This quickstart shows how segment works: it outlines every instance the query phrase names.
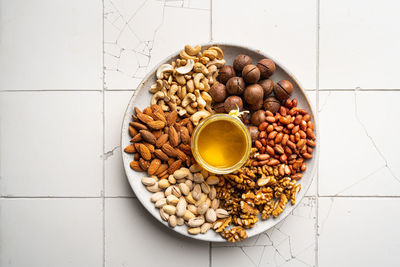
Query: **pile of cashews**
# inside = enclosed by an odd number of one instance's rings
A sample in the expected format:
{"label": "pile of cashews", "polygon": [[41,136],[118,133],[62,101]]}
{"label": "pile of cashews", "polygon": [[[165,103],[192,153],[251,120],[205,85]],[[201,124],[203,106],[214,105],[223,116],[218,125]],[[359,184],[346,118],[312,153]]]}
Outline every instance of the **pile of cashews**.
{"label": "pile of cashews", "polygon": [[224,55],[222,49],[216,46],[212,46],[202,52],[200,44],[194,47],[187,45],[180,53],[180,58],[170,64],[162,64],[156,71],[157,82],[150,87],[149,92],[154,94],[151,100],[152,105],[157,104],[165,111],[172,111],[176,110],[180,117],[189,117],[194,125],[198,125],[201,119],[206,118],[215,112],[211,109],[212,98],[208,92],[210,88],[216,81],[219,69],[225,65]]}

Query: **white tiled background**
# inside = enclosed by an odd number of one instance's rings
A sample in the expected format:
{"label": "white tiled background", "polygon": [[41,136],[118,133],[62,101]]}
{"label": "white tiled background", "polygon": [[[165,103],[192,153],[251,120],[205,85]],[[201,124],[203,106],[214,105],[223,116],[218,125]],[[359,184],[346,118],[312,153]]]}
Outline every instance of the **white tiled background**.
{"label": "white tiled background", "polygon": [[[400,236],[400,158],[399,119],[400,83],[398,72],[400,37],[399,1],[321,0],[246,1],[214,0],[90,0],[86,1],[70,0],[0,0],[0,266],[24,267],[59,266],[202,266],[218,267],[229,266],[399,266]],[[187,43],[205,43],[211,41],[234,42],[261,49],[277,58],[296,75],[305,87],[318,115],[321,147],[319,172],[305,198],[291,215],[276,227],[238,245],[197,242],[177,235],[163,227],[144,211],[129,188],[121,163],[119,138],[122,116],[133,90],[151,67]]]}

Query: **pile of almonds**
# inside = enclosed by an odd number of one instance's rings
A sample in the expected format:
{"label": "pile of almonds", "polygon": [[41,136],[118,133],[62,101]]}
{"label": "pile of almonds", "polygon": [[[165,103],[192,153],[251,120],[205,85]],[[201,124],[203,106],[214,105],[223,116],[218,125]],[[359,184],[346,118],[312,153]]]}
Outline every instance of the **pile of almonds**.
{"label": "pile of almonds", "polygon": [[181,168],[175,171],[165,179],[159,179],[155,176],[142,178],[142,182],[150,192],[154,192],[150,200],[154,203],[155,207],[159,209],[160,215],[163,220],[168,222],[171,227],[181,226],[185,223],[188,227],[188,233],[193,234],[205,233],[211,228],[218,218],[226,218],[230,216],[227,211],[219,208],[220,203],[216,196],[216,190],[215,185],[219,183],[219,178],[214,175],[210,175],[198,165],[194,164],[188,168]]}
{"label": "pile of almonds", "polygon": [[166,179],[171,174],[182,166],[191,166],[193,159],[190,146],[190,138],[194,128],[189,118],[181,120],[177,115],[177,111],[165,112],[157,105],[153,105],[144,109],[143,112],[135,108],[136,115],[132,115],[132,122],[130,122],[129,131],[132,138],[131,144],[123,150],[127,153],[134,154],[134,160],[130,162],[130,166],[133,170],[140,171],[147,171],[148,175],[155,175],[162,179]]}

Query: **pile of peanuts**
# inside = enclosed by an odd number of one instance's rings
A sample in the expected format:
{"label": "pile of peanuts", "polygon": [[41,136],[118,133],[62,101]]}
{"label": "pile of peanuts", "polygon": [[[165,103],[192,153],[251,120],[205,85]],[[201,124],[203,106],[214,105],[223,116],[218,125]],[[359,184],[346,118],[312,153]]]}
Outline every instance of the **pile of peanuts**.
{"label": "pile of peanuts", "polygon": [[282,163],[280,171],[289,176],[294,180],[298,180],[302,178],[302,174],[306,169],[305,159],[311,159],[313,150],[316,145],[313,131],[314,127],[311,120],[311,116],[306,110],[298,108],[296,99],[290,100],[289,98],[275,115],[271,111],[266,111],[266,121],[261,123],[258,128],[259,130],[258,138],[254,144],[260,153],[256,157],[257,160],[253,162],[253,166],[263,166],[261,165],[275,166]]}

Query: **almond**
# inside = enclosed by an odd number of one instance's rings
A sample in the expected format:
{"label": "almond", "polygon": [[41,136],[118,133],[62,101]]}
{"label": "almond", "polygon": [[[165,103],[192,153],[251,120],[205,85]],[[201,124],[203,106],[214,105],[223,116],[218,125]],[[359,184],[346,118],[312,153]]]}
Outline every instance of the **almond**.
{"label": "almond", "polygon": [[161,164],[160,166],[155,173],[155,175],[159,176],[157,175],[159,175],[168,169],[168,164]]}
{"label": "almond", "polygon": [[131,154],[136,152],[135,146],[132,144],[128,145],[126,148],[125,146],[124,152]]}
{"label": "almond", "polygon": [[162,151],[166,154],[171,157],[175,157],[177,156],[177,152],[176,151],[169,143],[165,143],[162,147]]}
{"label": "almond", "polygon": [[130,126],[129,127],[129,133],[131,137],[134,137],[137,133],[137,131],[134,127]]}
{"label": "almond", "polygon": [[150,150],[145,146],[147,145],[141,144],[139,146],[139,150],[138,150],[141,155],[145,161],[146,159],[147,161],[151,159],[151,155]]}
{"label": "almond", "polygon": [[155,144],[156,142],[156,138],[150,131],[144,130],[140,130],[141,137],[147,142],[151,144]]}
{"label": "almond", "polygon": [[191,121],[189,121],[186,126],[188,129],[190,135],[192,135],[194,128],[194,127]]}
{"label": "almond", "polygon": [[156,138],[157,139],[164,133],[160,130],[155,130],[157,131],[153,131],[152,133]]}
{"label": "almond", "polygon": [[181,167],[182,161],[180,160],[176,160],[178,161],[175,161],[171,164],[170,165],[168,169],[168,173],[171,174],[172,174]]}
{"label": "almond", "polygon": [[149,167],[150,165],[149,161],[147,161],[142,158],[139,159],[139,164],[142,169],[146,171]]}
{"label": "almond", "polygon": [[137,116],[137,114],[139,114],[143,113],[142,112],[139,108],[135,107],[134,106],[134,110]]}
{"label": "almond", "polygon": [[155,146],[159,148],[162,147],[168,140],[168,134],[162,134],[156,141],[155,145],[157,145]]}
{"label": "almond", "polygon": [[180,144],[179,147],[179,149],[183,151],[185,154],[190,155],[192,154],[191,149],[191,147],[187,144]]}
{"label": "almond", "polygon": [[149,116],[152,116],[152,112],[153,114],[151,107],[146,107],[143,111],[143,113]]}
{"label": "almond", "polygon": [[140,166],[138,161],[131,161],[130,164],[130,166],[133,170],[138,171],[143,171]]}
{"label": "almond", "polygon": [[179,133],[180,131],[180,134],[181,140],[183,144],[188,144],[189,146],[190,142],[190,137],[188,129],[185,127],[181,127]]}
{"label": "almond", "polygon": [[167,121],[168,126],[172,126],[176,121],[177,119],[177,115],[178,115],[176,110],[173,111],[168,114]]}
{"label": "almond", "polygon": [[167,161],[168,161],[169,158],[167,154],[165,154],[162,150],[158,149],[157,148],[154,152],[155,156],[162,160]]}
{"label": "almond", "polygon": [[176,148],[177,149],[175,149],[177,153],[177,157],[183,162],[185,162],[187,158],[186,154],[182,151],[181,150]]}
{"label": "almond", "polygon": [[156,172],[160,166],[161,165],[161,161],[158,159],[153,159],[151,162],[149,167],[147,171],[149,176],[150,176],[156,173]]}
{"label": "almond", "polygon": [[169,141],[171,145],[171,146],[175,147],[178,146],[178,145],[180,141],[179,139],[180,139],[176,130],[172,125],[171,127],[170,125],[168,135],[169,137]]}
{"label": "almond", "polygon": [[134,127],[136,130],[146,130],[148,129],[147,126],[144,125],[144,124],[137,122],[130,122],[130,126]]}
{"label": "almond", "polygon": [[145,142],[142,143],[149,149],[150,153],[154,153],[155,149],[153,145],[149,143]]}
{"label": "almond", "polygon": [[152,117],[148,115],[142,113],[138,113],[140,114],[137,114],[138,119],[144,123],[148,125],[149,123],[154,121]]}
{"label": "almond", "polygon": [[140,142],[142,139],[142,137],[140,133],[137,134],[129,141],[133,143]]}
{"label": "almond", "polygon": [[149,126],[149,127],[155,130],[157,130],[161,129],[165,127],[165,123],[162,121],[158,120],[156,121],[152,121],[146,124]]}

